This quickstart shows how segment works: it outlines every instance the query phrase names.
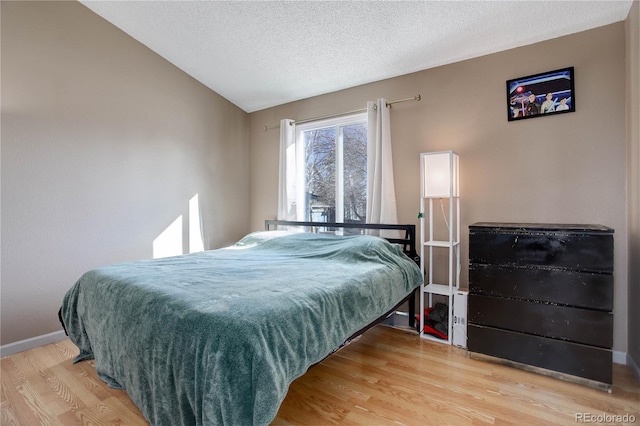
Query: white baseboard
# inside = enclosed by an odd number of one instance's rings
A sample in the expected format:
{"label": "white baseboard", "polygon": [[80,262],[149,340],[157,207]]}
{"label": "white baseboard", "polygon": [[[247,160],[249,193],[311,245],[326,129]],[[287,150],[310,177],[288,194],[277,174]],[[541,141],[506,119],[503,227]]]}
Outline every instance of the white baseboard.
{"label": "white baseboard", "polygon": [[625,365],[627,364],[627,354],[626,352],[618,351],[614,351],[616,350],[612,351],[612,357],[613,363],[615,363]]}
{"label": "white baseboard", "polygon": [[627,360],[627,364],[633,373],[639,384],[640,382],[640,368],[638,365],[631,356],[627,353],[626,360]]}
{"label": "white baseboard", "polygon": [[63,340],[67,337],[63,330],[19,341],[5,345],[0,346],[0,357],[8,356],[20,352]]}

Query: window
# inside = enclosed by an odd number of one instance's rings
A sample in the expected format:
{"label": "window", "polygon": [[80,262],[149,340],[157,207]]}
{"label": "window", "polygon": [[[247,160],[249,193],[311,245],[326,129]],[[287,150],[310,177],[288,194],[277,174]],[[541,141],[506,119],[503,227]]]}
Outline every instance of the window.
{"label": "window", "polygon": [[367,114],[363,113],[334,119],[296,125],[296,140],[298,188],[297,201],[303,208],[298,210],[298,220],[322,222],[366,222],[367,152]]}

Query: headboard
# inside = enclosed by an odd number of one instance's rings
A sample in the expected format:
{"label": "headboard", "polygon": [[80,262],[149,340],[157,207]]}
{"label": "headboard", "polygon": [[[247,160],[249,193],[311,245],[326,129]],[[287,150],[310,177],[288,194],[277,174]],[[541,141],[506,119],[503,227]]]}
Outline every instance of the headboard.
{"label": "headboard", "polygon": [[362,234],[367,230],[392,230],[399,231],[400,235],[404,230],[404,238],[388,238],[382,237],[393,243],[400,244],[403,248],[404,253],[419,265],[419,258],[416,248],[416,238],[415,225],[411,224],[379,224],[357,223],[337,223],[315,222],[290,221],[278,220],[265,220],[265,230],[277,229],[278,226],[288,226],[306,228],[311,232],[317,232],[320,227],[328,231],[340,229],[347,230],[358,230],[357,234]]}

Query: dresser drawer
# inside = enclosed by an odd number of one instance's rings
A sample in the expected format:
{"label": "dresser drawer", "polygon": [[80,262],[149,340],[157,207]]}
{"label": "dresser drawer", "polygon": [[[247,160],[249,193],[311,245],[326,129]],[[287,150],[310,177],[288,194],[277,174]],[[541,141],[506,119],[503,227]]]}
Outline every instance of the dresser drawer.
{"label": "dresser drawer", "polygon": [[595,309],[609,312],[613,310],[613,274],[607,274],[583,272],[524,266],[505,266],[478,264],[469,264],[469,294],[486,295],[540,301],[585,308]]}
{"label": "dresser drawer", "polygon": [[470,352],[474,352],[559,372],[608,384],[612,384],[612,354],[611,350],[526,334],[469,324],[468,333],[468,348]]}
{"label": "dresser drawer", "polygon": [[613,315],[608,312],[597,311],[551,304],[470,294],[468,301],[468,323],[489,326],[502,329],[569,341],[606,348],[611,348],[613,343]]}
{"label": "dresser drawer", "polygon": [[572,232],[528,230],[524,231],[516,229],[502,229],[499,233],[491,228],[479,228],[470,226],[469,245],[469,253],[470,263],[531,266],[543,266],[551,268],[561,268],[581,271],[613,273],[613,237],[611,233],[603,232]]}

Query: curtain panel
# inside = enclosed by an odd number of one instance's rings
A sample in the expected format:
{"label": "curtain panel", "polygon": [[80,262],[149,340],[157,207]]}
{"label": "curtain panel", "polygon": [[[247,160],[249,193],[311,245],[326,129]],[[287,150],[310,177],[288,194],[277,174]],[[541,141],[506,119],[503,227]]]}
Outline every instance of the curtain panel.
{"label": "curtain panel", "polygon": [[390,118],[389,108],[386,99],[381,98],[374,102],[367,102],[368,125],[367,182],[367,206],[366,217],[368,223],[374,223],[397,224],[397,215],[393,167],[391,143]]}
{"label": "curtain panel", "polygon": [[295,135],[295,123],[290,119],[282,119],[280,123],[280,146],[279,169],[278,203],[277,212],[277,220],[288,220],[292,221],[297,220],[296,203],[296,180],[297,165]]}

